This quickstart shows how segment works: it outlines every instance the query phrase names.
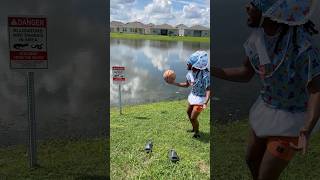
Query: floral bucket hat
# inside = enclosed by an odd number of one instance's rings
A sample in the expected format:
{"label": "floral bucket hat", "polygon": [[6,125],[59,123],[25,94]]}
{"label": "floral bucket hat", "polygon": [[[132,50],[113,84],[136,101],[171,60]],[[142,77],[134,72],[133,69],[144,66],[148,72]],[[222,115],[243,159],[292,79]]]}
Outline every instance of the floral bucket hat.
{"label": "floral bucket hat", "polygon": [[203,70],[207,68],[208,68],[209,64],[209,60],[208,53],[205,51],[197,51],[191,55],[187,60],[187,64],[189,64],[193,66],[191,67],[198,69]]}
{"label": "floral bucket hat", "polygon": [[252,0],[251,3],[252,4],[258,8],[262,13],[262,17],[267,17],[274,21],[292,26],[301,25],[306,23],[310,18],[316,6],[316,0]]}

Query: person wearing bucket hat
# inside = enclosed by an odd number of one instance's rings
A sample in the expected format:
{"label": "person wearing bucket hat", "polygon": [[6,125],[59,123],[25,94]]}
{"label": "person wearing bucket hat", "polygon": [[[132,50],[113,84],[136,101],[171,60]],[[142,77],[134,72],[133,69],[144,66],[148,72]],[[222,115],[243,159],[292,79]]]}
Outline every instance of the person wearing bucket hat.
{"label": "person wearing bucket hat", "polygon": [[222,68],[214,67],[212,72],[213,76],[223,79],[236,82],[249,82],[255,74],[259,75],[262,85],[259,96],[251,108],[249,114],[250,134],[247,150],[246,161],[249,168],[254,179],[267,179],[269,180],[278,179],[281,173],[287,166],[297,150],[301,150],[305,153],[310,135],[314,128],[320,116],[320,52],[316,47],[314,42],[312,36],[318,32],[310,18],[315,6],[315,0],[253,0],[245,7],[249,16],[247,23],[249,27],[252,27],[252,33],[244,45],[246,56],[243,66],[235,68]]}
{"label": "person wearing bucket hat", "polygon": [[187,114],[193,128],[192,130],[188,130],[188,132],[194,132],[193,138],[200,138],[199,129],[199,124],[198,117],[202,110],[206,108],[208,103],[210,99],[210,74],[208,69],[209,65],[209,58],[207,52],[203,51],[197,51],[191,55],[187,60],[187,66],[188,72],[186,76],[186,82],[179,83],[175,82],[167,82],[174,85],[181,87],[187,87],[191,86],[192,88],[190,93],[188,97],[188,103]]}

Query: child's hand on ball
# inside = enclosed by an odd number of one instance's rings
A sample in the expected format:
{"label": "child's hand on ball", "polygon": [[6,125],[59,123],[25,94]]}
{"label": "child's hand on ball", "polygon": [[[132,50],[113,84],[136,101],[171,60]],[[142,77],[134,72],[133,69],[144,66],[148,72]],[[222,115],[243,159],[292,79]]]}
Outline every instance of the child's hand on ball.
{"label": "child's hand on ball", "polygon": [[174,80],[169,78],[170,77],[166,77],[165,80],[168,84],[174,84]]}

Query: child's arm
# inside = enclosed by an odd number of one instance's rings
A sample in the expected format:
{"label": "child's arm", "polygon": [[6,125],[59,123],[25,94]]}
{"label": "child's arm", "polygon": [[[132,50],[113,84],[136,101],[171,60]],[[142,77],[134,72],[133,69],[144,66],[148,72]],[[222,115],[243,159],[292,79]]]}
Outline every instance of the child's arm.
{"label": "child's arm", "polygon": [[211,96],[211,93],[210,88],[209,86],[206,90],[206,99],[204,105],[203,109],[204,108],[206,108]]}
{"label": "child's arm", "polygon": [[175,85],[179,87],[185,87],[186,88],[190,86],[190,84],[187,80],[186,82],[176,83],[178,82],[167,82],[170,84]]}
{"label": "child's arm", "polygon": [[186,82],[184,82],[178,83],[174,81],[172,82],[168,81],[168,80],[166,77],[165,80],[168,84],[170,84],[180,87],[184,87],[186,88],[190,86],[193,86],[194,81],[193,77],[188,74],[187,74],[186,78],[187,78]]}
{"label": "child's arm", "polygon": [[245,61],[241,67],[231,68],[221,68],[213,67],[212,74],[214,76],[218,78],[230,81],[237,82],[248,82],[251,80],[255,73],[253,68],[250,62],[248,56]]}
{"label": "child's arm", "polygon": [[303,154],[305,154],[308,147],[309,140],[311,133],[313,129],[317,123],[320,117],[320,74],[319,76],[313,79],[308,86],[309,94],[310,92],[310,97],[308,103],[307,114],[305,123],[304,127],[300,130],[299,141],[298,146],[291,144],[292,147],[297,150],[302,150]]}

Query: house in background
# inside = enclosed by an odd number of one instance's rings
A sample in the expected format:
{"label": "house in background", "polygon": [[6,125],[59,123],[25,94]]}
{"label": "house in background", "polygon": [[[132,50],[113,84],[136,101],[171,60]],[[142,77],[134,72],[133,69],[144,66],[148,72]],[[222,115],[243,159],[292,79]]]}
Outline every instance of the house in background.
{"label": "house in background", "polygon": [[148,23],[150,24],[145,25],[145,34],[152,34],[151,31],[151,30],[155,25],[152,23]]}
{"label": "house in background", "polygon": [[188,28],[187,26],[183,24],[180,24],[175,27],[178,29],[178,35],[181,36],[185,36],[185,29],[189,29]]}
{"label": "house in background", "polygon": [[151,34],[158,35],[176,36],[178,35],[178,29],[170,25],[166,24],[161,24],[163,25],[155,25],[155,26],[151,28]]}
{"label": "house in background", "polygon": [[110,26],[110,32],[122,33],[137,34],[148,34],[155,35],[176,36],[182,36],[203,37],[209,37],[210,35],[210,29],[206,27],[199,25],[195,25],[191,27],[190,28],[183,24],[180,24],[174,27],[168,24],[156,25],[151,23],[147,24],[146,25],[142,23],[137,21],[133,22],[129,22],[125,24],[121,22],[117,21],[111,21]]}
{"label": "house in background", "polygon": [[125,24],[123,30],[125,33],[136,34],[145,34],[145,25],[143,23],[135,21],[136,22],[129,22]]}
{"label": "house in background", "polygon": [[124,23],[117,21],[111,21],[110,26],[110,32],[114,32],[121,33],[123,32],[123,29]]}
{"label": "house in background", "polygon": [[195,37],[209,37],[210,35],[210,29],[200,25],[195,25],[189,28],[188,29],[194,38]]}

